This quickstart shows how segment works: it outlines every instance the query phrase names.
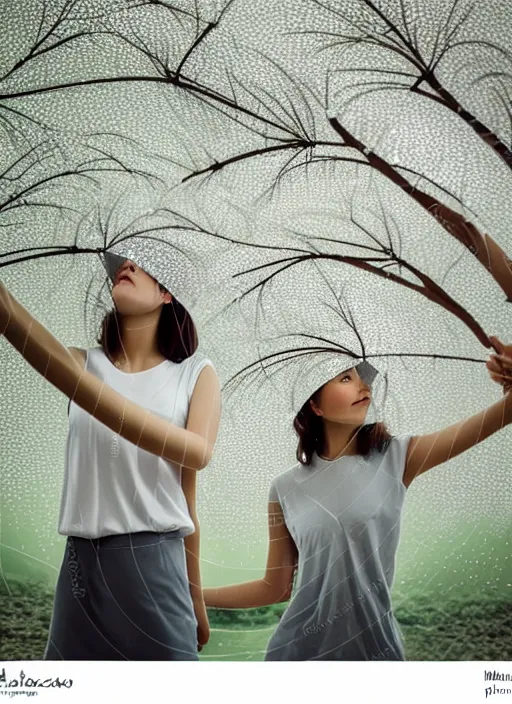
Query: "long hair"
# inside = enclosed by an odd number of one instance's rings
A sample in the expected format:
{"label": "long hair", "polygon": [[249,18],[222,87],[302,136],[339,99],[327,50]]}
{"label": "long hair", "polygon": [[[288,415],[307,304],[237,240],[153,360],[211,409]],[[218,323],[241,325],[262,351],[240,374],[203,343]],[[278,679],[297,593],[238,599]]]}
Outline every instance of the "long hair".
{"label": "long hair", "polygon": [[[315,414],[310,404],[310,399],[316,403],[323,387],[322,385],[305,403],[294,419],[293,423],[294,429],[299,439],[296,454],[297,460],[304,465],[311,465],[313,453],[322,454],[324,442],[324,429],[322,417]],[[383,422],[361,425],[357,430],[357,436],[356,445],[357,453],[366,456],[374,450],[381,452],[385,450],[392,437]]]}
{"label": "long hair", "polygon": [[[157,328],[157,345],[160,353],[171,361],[178,363],[193,355],[197,349],[199,341],[197,331],[192,318],[184,307],[172,296],[171,303],[163,304]],[[102,320],[100,334],[97,340],[106,356],[111,360],[121,351],[121,338],[119,326],[119,314],[114,309],[107,312]],[[169,293],[166,288],[159,284],[160,290]]]}

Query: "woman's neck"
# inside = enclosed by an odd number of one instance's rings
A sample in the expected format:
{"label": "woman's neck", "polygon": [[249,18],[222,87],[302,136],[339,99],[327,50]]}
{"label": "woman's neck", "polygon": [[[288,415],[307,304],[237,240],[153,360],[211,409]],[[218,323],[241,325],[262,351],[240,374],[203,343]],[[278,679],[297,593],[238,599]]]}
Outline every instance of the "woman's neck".
{"label": "woman's neck", "polygon": [[158,317],[149,314],[141,316],[125,316],[119,321],[121,341],[120,347],[115,356],[114,364],[119,367],[131,372],[143,371],[166,358],[159,352],[157,344],[157,337]]}
{"label": "woman's neck", "polygon": [[360,426],[348,425],[337,423],[331,423],[328,421],[324,421],[324,440],[321,452],[317,453],[324,459],[337,459],[342,456],[350,456],[359,454],[357,450],[357,432]]}

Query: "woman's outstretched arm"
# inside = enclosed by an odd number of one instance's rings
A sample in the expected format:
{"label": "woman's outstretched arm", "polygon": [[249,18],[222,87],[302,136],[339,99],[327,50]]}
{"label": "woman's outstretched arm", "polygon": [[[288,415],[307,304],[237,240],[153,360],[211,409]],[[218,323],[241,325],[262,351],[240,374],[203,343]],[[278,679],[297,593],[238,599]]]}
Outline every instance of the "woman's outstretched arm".
{"label": "woman's outstretched arm", "polygon": [[[406,487],[419,475],[438,465],[443,463],[469,449],[512,422],[512,394],[508,385],[508,390],[500,400],[480,412],[433,433],[411,438],[408,448],[404,474],[404,483]],[[488,364],[489,372],[493,368]],[[496,382],[500,377],[496,374]]]}
{"label": "woman's outstretched arm", "polygon": [[206,606],[220,608],[247,608],[263,606],[285,601],[290,598],[293,582],[293,577],[298,561],[298,554],[296,546],[286,526],[280,504],[276,500],[268,503],[269,531],[269,546],[265,576],[261,579],[217,588],[210,588],[202,589]]}
{"label": "woman's outstretched arm", "polygon": [[213,452],[220,420],[220,385],[215,372],[210,365],[201,371],[192,396],[196,410],[194,431],[178,427],[126,398],[107,385],[94,375],[82,368],[67,348],[63,345],[21,305],[0,280],[0,331],[15,349],[19,351],[29,364],[52,384],[97,420],[124,438],[151,453],[193,470],[200,470],[208,464]]}

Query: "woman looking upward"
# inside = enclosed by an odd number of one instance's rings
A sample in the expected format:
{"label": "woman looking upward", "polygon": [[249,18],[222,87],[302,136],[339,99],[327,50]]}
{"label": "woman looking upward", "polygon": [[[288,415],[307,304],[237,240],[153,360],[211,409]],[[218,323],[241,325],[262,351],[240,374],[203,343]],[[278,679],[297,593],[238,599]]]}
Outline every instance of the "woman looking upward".
{"label": "woman looking upward", "polygon": [[[340,361],[338,374],[326,376],[324,383],[296,406],[294,428],[298,436],[297,463],[271,481],[268,504],[269,542],[266,570],[264,578],[244,583],[203,590],[206,606],[222,608],[251,608],[291,600],[266,648],[265,660],[405,660],[402,636],[392,608],[391,598],[402,513],[406,490],[417,476],[468,450],[512,421],[512,399],[509,391],[502,399],[476,414],[436,432],[418,436],[405,435],[392,437],[382,423],[365,423],[376,370],[365,361],[350,367]],[[487,363],[495,381],[505,380],[501,366],[512,348],[505,348],[497,338],[489,338],[500,354]],[[292,588],[296,568],[297,576],[295,594]]]}
{"label": "woman looking upward", "polygon": [[208,624],[199,575],[199,528],[195,506],[196,475],[211,460],[220,420],[220,385],[211,361],[196,353],[198,342],[195,326],[186,308],[158,281],[131,259],[106,254],[107,268],[112,279],[114,309],[105,314],[97,346],[85,350],[65,347],[0,284],[0,331],[29,364],[70,398],[65,470],[58,529],[66,538],[65,552],[57,584],[45,659],[86,660],[198,660],[197,650],[208,640]]}

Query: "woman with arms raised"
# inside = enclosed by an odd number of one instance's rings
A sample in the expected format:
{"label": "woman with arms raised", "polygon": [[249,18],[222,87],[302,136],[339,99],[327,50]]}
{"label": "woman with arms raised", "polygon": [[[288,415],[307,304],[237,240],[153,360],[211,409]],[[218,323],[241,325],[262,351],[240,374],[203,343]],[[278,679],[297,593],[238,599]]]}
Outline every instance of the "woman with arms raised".
{"label": "woman with arms raised", "polygon": [[211,361],[196,354],[198,342],[195,326],[186,308],[167,289],[132,260],[107,253],[105,260],[113,284],[112,295],[115,307],[103,320],[99,347],[67,349],[26,310],[0,282],[0,331],[33,368],[70,398],[66,462],[58,531],[67,537],[65,553],[57,584],[45,659],[86,660],[198,660],[197,650],[208,640],[209,630],[199,574],[199,526],[195,509],[196,475],[212,458],[220,417],[220,387]]}
{"label": "woman with arms raised", "polygon": [[[376,369],[364,361],[349,368],[342,362],[337,363],[338,373],[333,377],[333,367],[323,377],[326,381],[302,404],[303,398],[295,405],[294,427],[298,437],[297,464],[273,479],[269,493],[269,546],[265,578],[240,584],[203,590],[206,606],[222,608],[249,608],[287,601],[291,598],[294,573],[298,566],[296,590],[266,648],[265,660],[405,660],[405,655],[399,626],[393,612],[390,594],[395,571],[395,558],[399,542],[401,516],[406,489],[417,476],[467,450],[510,423],[512,419],[512,399],[510,393],[483,411],[436,432],[421,436],[391,436],[382,423],[365,424]],[[497,382],[504,378],[500,372],[504,357],[495,357],[487,366]],[[500,354],[506,350],[496,338],[490,338]]]}

